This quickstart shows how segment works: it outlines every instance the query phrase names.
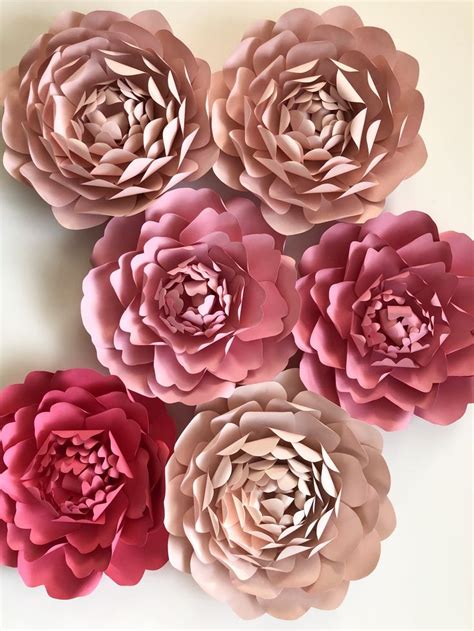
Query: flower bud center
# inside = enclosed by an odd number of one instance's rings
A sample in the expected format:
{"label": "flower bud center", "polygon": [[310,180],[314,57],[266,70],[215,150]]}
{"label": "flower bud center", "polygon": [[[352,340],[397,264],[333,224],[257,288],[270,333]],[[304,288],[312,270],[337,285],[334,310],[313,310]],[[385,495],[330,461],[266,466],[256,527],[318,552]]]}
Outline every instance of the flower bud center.
{"label": "flower bud center", "polygon": [[411,353],[429,346],[433,332],[434,324],[433,319],[416,298],[408,294],[404,296],[395,296],[391,290],[386,290],[371,301],[362,322],[362,327],[368,346],[394,357],[401,353]]}
{"label": "flower bud center", "polygon": [[81,519],[86,518],[96,521],[110,501],[110,494],[119,486],[122,475],[117,468],[119,457],[112,452],[109,435],[96,429],[77,433],[70,431],[55,431],[48,436],[25,476],[26,481],[30,480],[42,497],[47,502],[61,515]]}
{"label": "flower bud center", "polygon": [[221,275],[221,271],[216,264],[211,268],[199,262],[194,257],[168,273],[168,278],[165,282],[160,284],[157,294],[158,305],[163,322],[174,332],[202,333],[210,337],[223,327],[229,314],[232,298],[229,292],[226,279]]}

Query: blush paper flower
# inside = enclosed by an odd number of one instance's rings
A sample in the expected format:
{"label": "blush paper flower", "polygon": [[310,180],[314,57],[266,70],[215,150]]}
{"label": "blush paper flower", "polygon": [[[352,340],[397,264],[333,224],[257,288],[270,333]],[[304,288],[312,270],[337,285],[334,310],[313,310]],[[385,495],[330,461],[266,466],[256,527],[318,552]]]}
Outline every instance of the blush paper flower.
{"label": "blush paper flower", "polygon": [[242,618],[254,618],[265,613],[284,619],[297,619],[310,608],[334,609],[343,601],[350,582],[368,575],[376,567],[380,553],[380,542],[391,533],[395,525],[393,509],[387,495],[390,485],[390,475],[381,453],[382,438],[376,429],[352,419],[340,408],[318,395],[304,391],[296,368],[284,372],[271,382],[238,387],[228,400],[220,399],[204,404],[180,437],[166,470],[165,524],[169,533],[169,558],[173,566],[192,575],[198,584],[212,596],[228,603]]}
{"label": "blush paper flower", "polygon": [[159,198],[141,215],[129,219],[115,218],[107,225],[104,236],[95,246],[92,258],[93,266],[83,284],[82,318],[96,348],[99,361],[133,390],[150,397],[157,396],[169,403],[197,404],[219,396],[228,396],[239,382],[250,383],[273,377],[285,367],[289,358],[296,350],[291,332],[299,313],[299,298],[296,288],[296,273],[294,260],[281,254],[284,240],[267,226],[253,202],[243,198],[235,198],[225,203],[213,190],[176,189]]}
{"label": "blush paper flower", "polygon": [[214,169],[219,178],[234,189],[249,190],[261,199],[263,216],[274,229],[284,234],[296,234],[310,229],[315,224],[343,218],[359,223],[380,213],[386,197],[399,183],[419,170],[426,160],[425,146],[418,133],[424,107],[423,98],[417,90],[418,64],[414,58],[397,50],[389,34],[380,28],[364,26],[356,12],[349,7],[337,7],[320,14],[304,9],[294,9],[282,15],[277,21],[261,21],[251,28],[219,73],[213,76],[211,93],[213,134],[221,153]]}
{"label": "blush paper flower", "polygon": [[167,534],[163,526],[164,468],[174,442],[174,426],[161,401],[130,393],[116,377],[104,376],[92,370],[75,369],[55,372],[31,372],[23,383],[9,386],[0,392],[0,565],[17,566],[22,579],[30,587],[44,585],[50,597],[65,599],[86,595],[95,588],[104,573],[120,585],[132,585],[138,582],[146,569],[159,569],[167,560]]}
{"label": "blush paper flower", "polygon": [[102,223],[110,216],[132,215],[141,211],[156,197],[183,180],[195,180],[209,170],[215,158],[215,150],[206,106],[210,81],[210,70],[207,63],[194,57],[192,53],[171,31],[169,24],[158,11],[142,11],[131,18],[112,11],[95,11],[85,15],[75,12],[64,12],[54,23],[48,33],[39,37],[17,67],[4,77],[7,86],[2,130],[6,146],[4,165],[12,176],[31,185],[51,207],[57,219],[63,226],[74,229],[85,228]]}
{"label": "blush paper flower", "polygon": [[323,234],[320,244],[309,248],[302,257],[298,287],[302,300],[301,317],[294,331],[297,343],[304,353],[300,368],[301,377],[307,388],[320,393],[343,406],[351,415],[390,430],[403,428],[414,414],[434,423],[447,425],[463,416],[467,403],[474,400],[473,374],[474,360],[474,242],[465,234],[450,232],[440,233],[429,216],[413,210],[397,216],[387,212],[361,226],[341,223],[330,228]]}

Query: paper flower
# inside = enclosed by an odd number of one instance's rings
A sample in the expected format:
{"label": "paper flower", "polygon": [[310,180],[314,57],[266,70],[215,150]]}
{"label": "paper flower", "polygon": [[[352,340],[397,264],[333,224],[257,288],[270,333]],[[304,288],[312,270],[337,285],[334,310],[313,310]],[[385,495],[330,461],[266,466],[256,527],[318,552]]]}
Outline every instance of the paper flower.
{"label": "paper flower", "polygon": [[391,533],[395,525],[395,517],[389,499],[390,476],[381,452],[382,440],[378,430],[351,418],[340,408],[318,395],[303,390],[296,368],[286,371],[270,382],[237,388],[228,400],[220,399],[203,405],[180,437],[166,470],[165,524],[169,533],[169,558],[174,567],[190,574],[204,590],[217,599],[225,601],[243,618],[254,618],[265,613],[284,619],[295,619],[311,608],[334,609],[344,600],[350,580],[362,578],[374,570],[380,556],[380,541]]}
{"label": "paper flower", "polygon": [[82,318],[96,348],[99,361],[133,390],[147,396],[157,396],[170,403],[177,402],[196,404],[218,396],[228,396],[238,382],[252,383],[272,377],[285,367],[289,358],[296,350],[291,332],[299,313],[299,298],[295,287],[296,273],[294,260],[281,254],[284,240],[266,225],[254,204],[246,198],[235,198],[225,203],[213,190],[176,189],[159,198],[142,215],[127,219],[114,218],[107,226],[104,236],[95,246],[92,259],[94,267],[85,279],[83,287]]}
{"label": "paper flower", "polygon": [[103,223],[110,216],[132,215],[141,211],[154,199],[180,181],[197,179],[211,168],[215,155],[206,105],[210,80],[210,70],[207,63],[194,57],[190,50],[172,34],[169,24],[158,11],[143,11],[130,18],[111,11],[95,11],[86,15],[66,11],[54,23],[48,33],[41,36],[23,58],[18,68],[7,74],[8,87],[3,120],[3,136],[7,147],[4,157],[5,166],[12,176],[31,185],[52,208],[57,219],[65,227],[79,229]]}
{"label": "paper flower", "polygon": [[161,401],[129,393],[117,378],[84,369],[54,372],[31,372],[24,383],[8,386],[0,394],[0,563],[17,567],[22,578],[29,587],[44,585],[50,596],[63,599],[86,595],[94,589],[104,573],[122,586],[138,583],[146,569],[159,569],[167,560],[167,534],[163,525],[164,467],[174,442],[174,426]]}
{"label": "paper flower", "polygon": [[308,389],[318,392],[341,405],[352,415],[389,430],[404,428],[414,413],[433,423],[449,424],[462,416],[469,401],[473,401],[474,331],[474,244],[467,235],[453,232],[439,233],[433,221],[424,213],[412,211],[396,216],[387,212],[361,227],[342,223],[329,228],[322,236],[320,244],[309,248],[303,256],[300,269],[303,277],[297,282],[302,301],[301,317],[295,329],[296,344],[305,352],[300,367],[301,378]]}
{"label": "paper flower", "polygon": [[293,9],[276,20],[259,22],[246,33],[241,43],[224,65],[223,71],[214,75],[211,93],[213,134],[221,152],[214,169],[219,178],[234,189],[248,189],[261,199],[263,215],[272,227],[283,234],[296,234],[310,229],[313,224],[344,218],[354,222],[361,222],[380,213],[386,197],[400,182],[420,169],[426,160],[426,149],[418,133],[424,107],[423,98],[417,90],[418,64],[414,58],[397,50],[390,36],[382,29],[364,26],[359,16],[349,7],[337,7],[320,14],[304,9]]}

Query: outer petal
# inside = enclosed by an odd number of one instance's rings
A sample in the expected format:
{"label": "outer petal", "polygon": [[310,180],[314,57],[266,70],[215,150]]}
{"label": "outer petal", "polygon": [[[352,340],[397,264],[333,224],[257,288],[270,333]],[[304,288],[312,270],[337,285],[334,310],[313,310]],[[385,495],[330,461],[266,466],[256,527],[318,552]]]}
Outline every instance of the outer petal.
{"label": "outer petal", "polygon": [[162,525],[161,527],[154,532],[148,534],[145,546],[141,547],[129,545],[120,540],[115,547],[110,564],[106,571],[107,575],[120,585],[133,585],[138,583],[141,579],[145,570],[156,570],[162,567],[168,561],[167,544],[167,533]]}
{"label": "outer petal", "polygon": [[81,596],[85,596],[93,591],[98,584],[101,578],[101,572],[95,572],[84,579],[77,579],[67,565],[64,556],[64,546],[58,546],[49,551],[43,556],[34,561],[27,561],[23,552],[20,551],[18,558],[18,569],[21,576],[25,583],[30,587],[35,587],[40,585],[44,585],[49,595],[54,598],[63,599],[68,599]]}

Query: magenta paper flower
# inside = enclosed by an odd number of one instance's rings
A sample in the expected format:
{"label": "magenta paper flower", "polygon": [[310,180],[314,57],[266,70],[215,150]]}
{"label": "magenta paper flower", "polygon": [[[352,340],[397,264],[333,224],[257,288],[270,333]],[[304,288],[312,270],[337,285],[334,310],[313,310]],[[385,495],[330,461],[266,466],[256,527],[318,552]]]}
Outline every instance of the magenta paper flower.
{"label": "magenta paper flower", "polygon": [[38,38],[16,68],[5,74],[6,96],[2,130],[6,146],[4,165],[12,176],[31,185],[51,207],[57,219],[63,226],[74,229],[85,228],[102,223],[110,216],[132,215],[141,211],[155,198],[181,181],[197,179],[210,169],[217,153],[211,134],[207,105],[210,76],[209,64],[195,56],[172,32],[168,23],[158,11],[141,11],[130,18],[112,11],[95,11],[85,15],[75,12],[65,12],[54,22],[49,31]]}
{"label": "magenta paper flower", "polygon": [[273,376],[283,369],[296,349],[291,332],[299,313],[299,298],[295,287],[296,273],[294,260],[282,254],[283,238],[272,231],[264,221],[254,203],[244,198],[235,198],[225,203],[213,190],[176,189],[158,199],[142,215],[127,219],[115,218],[107,225],[104,236],[95,246],[92,258],[94,267],[85,279],[83,287],[82,318],[96,348],[99,361],[133,390],[147,396],[158,396],[167,402],[200,403],[215,397],[230,395],[237,383],[253,383]]}
{"label": "magenta paper flower", "polygon": [[343,218],[360,223],[380,213],[385,199],[401,181],[416,173],[426,161],[426,149],[418,133],[424,109],[423,97],[416,89],[418,78],[418,63],[413,57],[397,50],[389,34],[380,28],[365,26],[359,16],[351,7],[330,8],[321,14],[300,7],[284,14],[276,21],[260,21],[249,29],[220,72],[213,75],[211,92],[213,134],[221,153],[214,169],[220,179],[232,188],[251,191],[261,199],[264,217],[274,229],[284,234],[296,234],[308,230],[315,224]]}
{"label": "magenta paper flower", "polygon": [[121,585],[137,584],[146,569],[159,569],[167,560],[167,534],[163,526],[164,468],[174,443],[174,425],[161,401],[130,393],[116,377],[104,376],[92,370],[74,369],[53,373],[32,371],[23,383],[9,386],[1,391],[0,402],[0,564],[16,566],[24,582],[30,587],[44,585],[49,595],[62,600],[91,593],[105,574]]}
{"label": "magenta paper flower", "polygon": [[432,219],[424,213],[412,211],[397,216],[387,212],[361,227],[343,223],[331,227],[323,234],[320,244],[309,248],[303,255],[298,289],[302,300],[301,317],[294,331],[297,343],[304,353],[300,368],[301,378],[307,387],[341,404],[351,415],[390,430],[403,428],[414,414],[434,423],[449,424],[462,416],[468,402],[474,401],[473,382],[474,352],[474,244],[467,235],[454,232],[439,233]]}

